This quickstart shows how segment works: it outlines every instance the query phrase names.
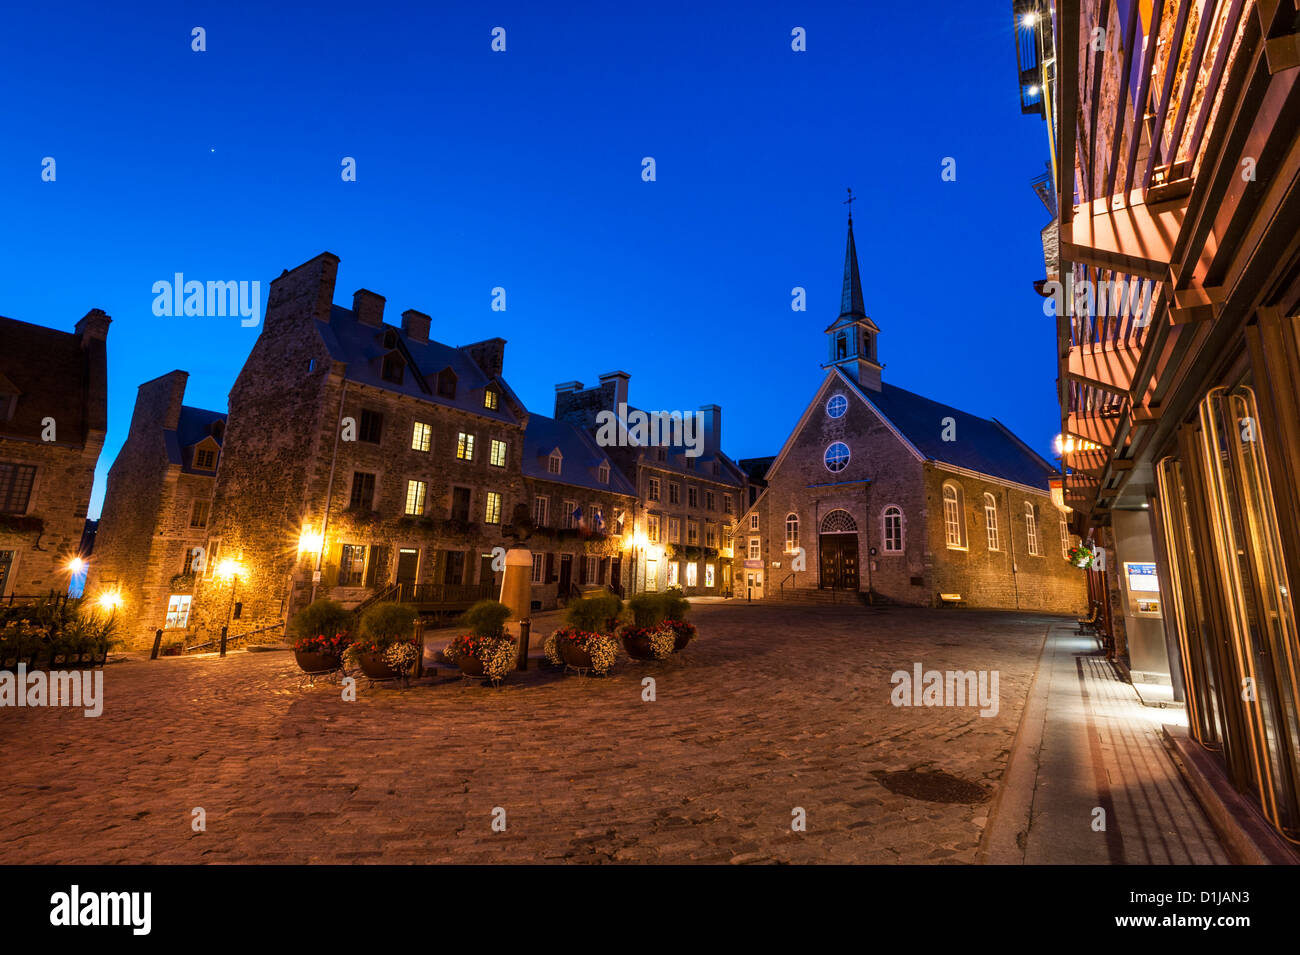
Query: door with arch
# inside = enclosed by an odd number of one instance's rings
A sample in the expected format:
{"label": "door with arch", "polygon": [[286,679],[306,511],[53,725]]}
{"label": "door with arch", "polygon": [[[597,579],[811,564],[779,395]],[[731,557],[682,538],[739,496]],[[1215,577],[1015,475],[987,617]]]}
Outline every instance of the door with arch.
{"label": "door with arch", "polygon": [[852,516],[842,508],[830,511],[822,520],[819,530],[819,547],[820,587],[851,590],[857,591],[859,584],[858,546],[858,529]]}

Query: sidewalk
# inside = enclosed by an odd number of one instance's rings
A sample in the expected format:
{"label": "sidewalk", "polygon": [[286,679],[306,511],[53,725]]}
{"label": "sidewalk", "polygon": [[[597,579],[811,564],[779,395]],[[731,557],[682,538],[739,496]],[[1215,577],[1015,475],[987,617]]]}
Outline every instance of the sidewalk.
{"label": "sidewalk", "polygon": [[[1188,791],[1160,738],[1161,724],[1187,725],[1183,707],[1144,706],[1133,686],[1120,680],[1093,638],[1077,635],[1069,625],[1055,625],[1049,630],[1007,770],[1001,797],[993,809],[981,854],[983,863],[1003,864],[1226,864],[1230,861],[1194,796]],[[1105,831],[1093,829],[1098,809],[1104,810]]]}

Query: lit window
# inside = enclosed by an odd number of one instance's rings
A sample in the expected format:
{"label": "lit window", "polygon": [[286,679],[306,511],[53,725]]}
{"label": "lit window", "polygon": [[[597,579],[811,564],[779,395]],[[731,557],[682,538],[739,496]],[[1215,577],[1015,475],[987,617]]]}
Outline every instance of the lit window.
{"label": "lit window", "polygon": [[943,500],[946,542],[948,548],[959,549],[966,547],[966,540],[963,516],[964,510],[961,489],[955,485],[950,483],[943,486]]}
{"label": "lit window", "polygon": [[208,501],[198,500],[193,502],[190,523],[190,528],[203,528],[207,526],[209,510],[210,505]]}
{"label": "lit window", "polygon": [[429,424],[418,421],[414,423],[412,442],[411,446],[413,450],[424,452],[429,452],[431,445],[431,438],[432,430]]}
{"label": "lit window", "polygon": [[503,441],[492,439],[490,445],[490,455],[489,460],[491,465],[498,467],[505,467],[506,463],[506,443]]}
{"label": "lit window", "polygon": [[165,624],[165,629],[184,629],[187,625],[191,607],[192,597],[188,595],[169,595]]}
{"label": "lit window", "polygon": [[501,519],[502,500],[501,493],[490,491],[487,494],[485,513],[485,523],[494,524],[500,523]]}
{"label": "lit window", "polygon": [[758,559],[760,556],[760,537],[750,537],[748,544],[748,555],[749,559]]}
{"label": "lit window", "polygon": [[660,541],[660,517],[657,515],[648,515],[647,520],[647,538],[650,543],[657,543]]}
{"label": "lit window", "polygon": [[993,495],[989,493],[984,493],[984,505],[986,521],[988,550],[993,551],[1000,551],[1000,541],[996,501]]}
{"label": "lit window", "polygon": [[699,566],[694,562],[686,564],[686,587],[696,587],[698,582],[697,570]]}
{"label": "lit window", "polygon": [[838,419],[844,415],[847,409],[848,402],[844,395],[836,394],[829,399],[826,406],[826,411],[829,417]]}
{"label": "lit window", "polygon": [[705,588],[713,588],[715,585],[715,566],[712,564],[706,564],[705,569]]}
{"label": "lit window", "polygon": [[408,480],[405,508],[404,513],[408,516],[417,516],[423,514],[426,494],[426,482],[415,480]]}
{"label": "lit window", "polygon": [[668,565],[667,583],[669,587],[674,587],[679,585],[679,565],[677,561],[670,561]]}
{"label": "lit window", "polygon": [[1025,506],[1026,520],[1026,529],[1029,554],[1035,556],[1040,556],[1038,535],[1035,509],[1031,503],[1026,502]]}
{"label": "lit window", "polygon": [[484,407],[489,410],[497,410],[499,406],[499,396],[496,390],[490,388],[485,391],[484,403]]}
{"label": "lit window", "polygon": [[799,547],[799,520],[797,514],[792,512],[787,515],[785,522],[786,538],[785,553],[796,553]]}
{"label": "lit window", "polygon": [[461,460],[472,461],[474,450],[474,435],[462,432],[459,432],[458,437],[456,457]]}
{"label": "lit window", "polygon": [[850,454],[848,446],[842,442],[834,442],[825,451],[824,460],[826,468],[833,473],[843,471],[849,462]]}
{"label": "lit window", "polygon": [[901,508],[892,505],[885,508],[883,515],[882,528],[882,545],[884,553],[899,553],[903,551],[903,533]]}

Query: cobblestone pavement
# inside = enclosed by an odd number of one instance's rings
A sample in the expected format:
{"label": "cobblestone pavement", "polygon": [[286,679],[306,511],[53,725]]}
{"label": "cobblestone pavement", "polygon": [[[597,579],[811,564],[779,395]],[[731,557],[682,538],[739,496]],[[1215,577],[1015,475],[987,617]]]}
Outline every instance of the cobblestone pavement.
{"label": "cobblestone pavement", "polygon": [[[358,686],[357,702],[346,702],[335,685],[302,686],[290,654],[239,652],[225,658],[129,659],[106,667],[103,716],[56,708],[0,709],[0,741],[5,778],[0,796],[0,863],[618,862],[972,862],[987,818],[989,799],[977,792],[972,803],[926,801],[887,789],[892,771],[942,772],[979,785],[991,797],[1001,779],[1045,634],[1057,617],[969,611],[727,604],[697,605],[692,616],[702,634],[684,653],[659,664],[622,660],[611,677],[596,679],[530,669],[497,689],[449,678],[405,689]],[[998,670],[1000,711],[987,719],[974,707],[894,707],[890,674],[919,662],[927,669]],[[192,809],[206,810],[206,832],[192,831]],[[644,676],[655,677],[656,701],[642,701]],[[791,831],[796,806],[806,811],[806,832]],[[506,831],[491,828],[495,807],[506,810]]]}

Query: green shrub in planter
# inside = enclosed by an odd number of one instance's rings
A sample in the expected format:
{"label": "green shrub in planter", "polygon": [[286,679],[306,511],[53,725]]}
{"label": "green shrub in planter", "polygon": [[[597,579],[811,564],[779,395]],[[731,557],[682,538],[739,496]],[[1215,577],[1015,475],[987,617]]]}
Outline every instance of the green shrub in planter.
{"label": "green shrub in planter", "polygon": [[417,611],[409,605],[392,602],[385,602],[372,605],[364,611],[361,621],[361,636],[378,645],[386,647],[398,642],[411,639],[415,621],[418,615]]}
{"label": "green shrub in planter", "polygon": [[348,631],[352,623],[353,615],[339,603],[325,598],[320,598],[296,613],[290,621],[290,629],[295,635],[308,637],[320,635],[332,637],[339,633]]}
{"label": "green shrub in planter", "polygon": [[690,604],[681,588],[674,587],[668,589],[660,595],[664,607],[665,619],[674,620],[684,620],[690,609]]}
{"label": "green shrub in planter", "polygon": [[484,600],[473,604],[459,619],[459,623],[470,631],[473,635],[483,637],[496,637],[504,635],[506,623],[512,615],[512,610],[506,605],[496,600]]}
{"label": "green shrub in planter", "polygon": [[600,594],[581,598],[569,604],[566,613],[566,623],[571,627],[584,632],[606,634],[611,633],[616,629],[618,620],[622,610],[622,602],[618,597],[608,593]]}

